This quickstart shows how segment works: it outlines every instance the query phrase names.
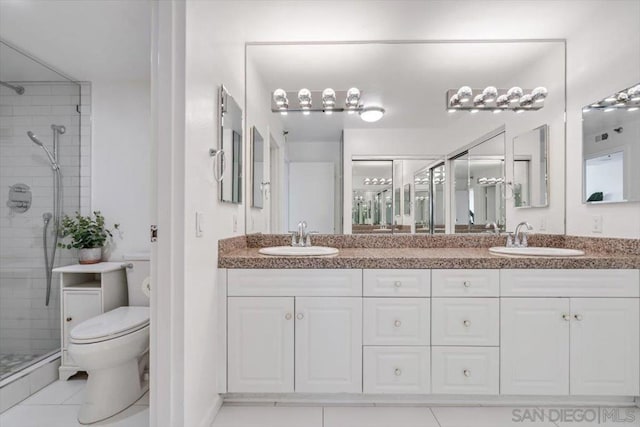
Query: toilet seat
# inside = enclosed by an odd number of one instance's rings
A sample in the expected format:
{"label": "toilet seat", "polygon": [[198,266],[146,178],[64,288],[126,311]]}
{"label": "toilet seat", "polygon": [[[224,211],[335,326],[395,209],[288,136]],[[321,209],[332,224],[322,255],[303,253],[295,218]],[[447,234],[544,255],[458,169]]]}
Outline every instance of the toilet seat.
{"label": "toilet seat", "polygon": [[90,344],[114,339],[132,333],[148,326],[149,324],[149,307],[137,307],[127,306],[125,307],[120,307],[85,321],[81,323],[72,329],[70,335],[71,342],[75,344]]}

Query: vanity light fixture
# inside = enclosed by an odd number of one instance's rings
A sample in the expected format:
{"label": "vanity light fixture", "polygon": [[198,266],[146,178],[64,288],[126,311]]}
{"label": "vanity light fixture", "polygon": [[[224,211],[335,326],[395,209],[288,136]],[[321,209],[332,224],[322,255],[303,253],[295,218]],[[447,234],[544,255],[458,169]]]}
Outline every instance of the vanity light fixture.
{"label": "vanity light fixture", "polygon": [[385,112],[385,111],[382,107],[367,107],[363,108],[360,114],[361,119],[366,122],[376,122],[382,118]]}
{"label": "vanity light fixture", "polygon": [[524,92],[523,92],[522,88],[516,86],[511,88],[507,91],[507,96],[510,103],[517,103],[523,95]]}
{"label": "vanity light fixture", "polygon": [[330,88],[325,88],[322,93],[322,103],[326,114],[332,114],[334,108],[336,104],[336,95],[334,90]]}
{"label": "vanity light fixture", "polygon": [[616,110],[637,111],[640,107],[640,83],[608,96],[602,100],[583,107],[582,112],[586,113],[590,111],[601,112],[610,112]]}
{"label": "vanity light fixture", "polygon": [[482,95],[482,100],[486,103],[490,103],[495,101],[496,100],[498,96],[498,92],[496,87],[492,86],[487,86],[483,91],[481,97]]}
{"label": "vanity light fixture", "polygon": [[347,91],[346,100],[346,106],[348,114],[353,114],[358,107],[360,102],[360,98],[361,94],[359,88],[352,87]]}
{"label": "vanity light fixture", "polygon": [[538,110],[544,107],[544,102],[548,94],[547,88],[540,86],[532,90],[528,89],[524,91],[521,87],[515,86],[508,89],[501,89],[494,86],[488,86],[483,89],[472,89],[466,85],[458,89],[449,89],[447,92],[447,112],[452,113],[458,110],[467,111],[471,113],[476,113],[479,111],[490,111],[497,114],[505,110],[509,110],[517,112],[521,112],[521,110],[532,111]]}
{"label": "vanity light fixture", "polygon": [[542,102],[544,101],[548,94],[547,88],[543,87],[537,87],[531,92],[531,96],[533,100],[533,102],[537,103]]}
{"label": "vanity light fixture", "polygon": [[471,100],[473,93],[472,89],[468,86],[463,86],[458,89],[457,94],[460,103],[465,103]]}
{"label": "vanity light fixture", "polygon": [[628,89],[627,94],[629,98],[630,101],[636,102],[640,102],[640,84]]}

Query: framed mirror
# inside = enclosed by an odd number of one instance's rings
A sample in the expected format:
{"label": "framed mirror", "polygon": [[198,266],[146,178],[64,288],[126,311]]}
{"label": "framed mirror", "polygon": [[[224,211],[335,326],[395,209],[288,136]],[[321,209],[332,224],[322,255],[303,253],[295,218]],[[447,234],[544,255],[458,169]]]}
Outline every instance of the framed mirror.
{"label": "framed mirror", "polygon": [[548,157],[549,145],[548,136],[550,132],[546,124],[513,138],[513,184],[512,191],[515,208],[532,208],[547,207],[549,203],[549,182],[548,177],[549,161]]}
{"label": "framed mirror", "polygon": [[640,135],[640,84],[636,84],[582,108],[583,128],[583,203],[593,203],[640,202]]}
{"label": "framed mirror", "polygon": [[220,201],[237,204],[242,204],[243,166],[243,112],[233,97],[229,94],[224,86],[221,86],[219,93],[219,123],[220,127],[219,132],[219,146],[224,152],[222,171],[222,180],[220,184]]}
{"label": "framed mirror", "polygon": [[263,138],[255,126],[251,128],[251,145],[252,187],[252,200],[251,207],[261,209],[264,207],[264,194],[263,190],[264,180],[264,169],[265,163],[264,156],[264,140]]}

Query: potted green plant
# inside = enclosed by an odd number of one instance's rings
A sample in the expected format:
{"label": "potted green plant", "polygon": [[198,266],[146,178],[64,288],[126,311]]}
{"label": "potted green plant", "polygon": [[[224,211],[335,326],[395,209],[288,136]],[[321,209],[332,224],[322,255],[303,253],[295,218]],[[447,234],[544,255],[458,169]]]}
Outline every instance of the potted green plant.
{"label": "potted green plant", "polygon": [[[59,243],[58,247],[69,249],[75,248],[79,250],[79,264],[92,264],[101,262],[102,258],[102,251],[108,239],[112,239],[113,235],[111,231],[105,227],[105,217],[98,211],[94,211],[92,215],[84,216],[77,212],[73,217],[66,215],[63,219],[60,229],[60,233],[63,238],[69,237],[71,242],[65,243]],[[119,230],[119,224],[114,224],[113,228]]]}

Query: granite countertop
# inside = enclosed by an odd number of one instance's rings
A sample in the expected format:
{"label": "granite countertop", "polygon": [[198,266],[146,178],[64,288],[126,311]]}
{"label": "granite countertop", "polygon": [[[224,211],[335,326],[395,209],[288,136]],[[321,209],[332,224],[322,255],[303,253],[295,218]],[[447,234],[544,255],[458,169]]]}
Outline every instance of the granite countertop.
{"label": "granite countertop", "polygon": [[355,248],[351,247],[341,248],[338,255],[326,257],[285,257],[261,255],[258,247],[238,247],[220,253],[217,265],[221,268],[250,269],[290,269],[294,268],[321,269],[345,269],[349,268],[360,269],[521,269],[529,268],[550,269],[640,269],[640,255],[626,253],[604,252],[585,250],[585,256],[568,258],[548,257],[504,257],[491,254],[487,247],[449,247],[427,248],[416,247],[388,248]]}

